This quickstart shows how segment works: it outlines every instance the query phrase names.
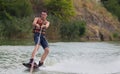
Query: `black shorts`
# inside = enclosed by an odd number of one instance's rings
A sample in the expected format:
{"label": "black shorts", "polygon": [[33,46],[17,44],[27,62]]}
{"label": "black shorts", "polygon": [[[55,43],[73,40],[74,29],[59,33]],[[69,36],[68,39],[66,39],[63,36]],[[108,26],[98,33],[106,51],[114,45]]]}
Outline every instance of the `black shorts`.
{"label": "black shorts", "polygon": [[[48,44],[47,40],[46,39],[45,35],[41,34],[40,37],[40,41],[39,38],[39,34],[41,33],[34,33],[34,39],[35,45],[39,43],[39,46],[40,44],[43,48],[44,49],[48,47],[49,47]],[[38,43],[38,41],[39,41],[39,42]]]}

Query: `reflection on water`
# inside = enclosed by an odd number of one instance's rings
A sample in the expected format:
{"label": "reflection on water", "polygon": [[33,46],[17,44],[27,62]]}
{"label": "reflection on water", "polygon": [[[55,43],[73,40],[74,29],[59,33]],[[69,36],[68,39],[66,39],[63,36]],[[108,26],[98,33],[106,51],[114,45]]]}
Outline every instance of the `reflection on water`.
{"label": "reflection on water", "polygon": [[[120,74],[120,43],[116,43],[98,42],[65,42],[67,43],[61,42],[57,42],[59,43],[50,43],[50,51],[51,51],[47,58],[45,62],[45,66],[42,67],[35,71],[34,74],[71,74]],[[34,46],[0,46],[0,73],[3,74],[29,74],[29,70],[28,70],[23,66],[22,65],[23,62],[28,62],[29,59],[31,55],[32,49],[33,51]],[[43,52],[43,50],[39,50],[39,51],[35,59],[37,63],[39,60],[39,58]],[[42,49],[41,47],[40,49]]]}

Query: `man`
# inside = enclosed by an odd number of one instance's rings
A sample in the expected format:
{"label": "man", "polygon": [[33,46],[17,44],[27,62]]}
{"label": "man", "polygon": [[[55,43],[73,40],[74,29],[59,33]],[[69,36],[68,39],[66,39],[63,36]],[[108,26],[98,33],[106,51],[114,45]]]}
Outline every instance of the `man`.
{"label": "man", "polygon": [[[44,10],[43,13],[42,11],[40,17],[35,17],[34,22],[33,20],[33,24],[34,30],[33,28],[34,36],[35,47],[32,53],[31,59],[30,59],[29,63],[23,63],[23,65],[29,65],[31,67],[32,64],[34,60],[35,55],[38,50],[41,44],[42,48],[43,46],[44,51],[43,55],[41,57],[38,65],[34,62],[34,66],[37,66],[39,67],[43,65],[46,58],[49,52],[48,42],[47,41],[45,37],[45,34],[46,30],[49,26],[50,22],[48,21],[47,21],[46,17],[47,19],[47,14]],[[40,37],[40,39],[38,38]],[[40,36],[39,35],[40,33]]]}

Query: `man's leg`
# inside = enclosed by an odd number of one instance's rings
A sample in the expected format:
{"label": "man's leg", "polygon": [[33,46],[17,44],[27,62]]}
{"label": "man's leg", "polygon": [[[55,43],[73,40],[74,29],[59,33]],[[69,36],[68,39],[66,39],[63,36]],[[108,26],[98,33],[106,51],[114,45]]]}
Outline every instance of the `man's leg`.
{"label": "man's leg", "polygon": [[32,63],[34,60],[34,58],[40,46],[39,44],[36,44],[34,49],[32,53],[31,59],[30,59],[29,63]]}
{"label": "man's leg", "polygon": [[34,59],[35,56],[37,51],[38,51],[38,50],[40,46],[41,45],[37,44],[36,45],[32,53],[31,59]]}
{"label": "man's leg", "polygon": [[44,52],[42,56],[40,61],[39,62],[39,66],[42,66],[49,52],[49,48],[48,47],[44,49]]}
{"label": "man's leg", "polygon": [[32,63],[34,64],[34,68],[35,67],[39,66],[34,62],[34,58],[36,54],[36,53],[38,50],[40,46],[41,45],[36,44],[36,45],[32,53],[32,55],[30,61],[27,63],[23,63],[23,65],[28,66],[26,67],[30,68]]}

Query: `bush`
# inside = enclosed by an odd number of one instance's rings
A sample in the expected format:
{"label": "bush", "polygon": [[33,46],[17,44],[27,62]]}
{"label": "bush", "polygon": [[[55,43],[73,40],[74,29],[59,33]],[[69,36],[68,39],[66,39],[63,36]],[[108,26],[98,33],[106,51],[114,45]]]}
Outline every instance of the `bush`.
{"label": "bush", "polygon": [[81,38],[80,37],[84,35],[86,31],[86,23],[83,21],[78,20],[76,19],[77,20],[66,21],[66,22],[61,20],[57,17],[52,15],[50,15],[49,14],[48,19],[50,22],[50,26],[47,31],[47,38],[52,41],[58,41],[62,40],[66,41],[64,40],[69,41],[77,41]]}
{"label": "bush", "polygon": [[33,11],[32,10],[32,6],[29,0],[0,0],[0,29],[1,27],[0,32],[0,37],[1,39],[5,39],[7,38],[9,39],[26,37],[29,33],[31,30],[31,25],[30,25],[32,21],[31,22],[31,17],[27,17],[30,16],[31,16]]}
{"label": "bush", "polygon": [[113,14],[117,16],[120,22],[120,0],[102,0],[103,5],[107,8],[107,10],[111,12]]}
{"label": "bush", "polygon": [[30,35],[32,31],[32,27],[31,22],[32,24],[32,18],[30,17],[24,17],[22,18],[14,18],[11,20],[7,20],[1,21],[1,22],[0,26],[1,24],[0,28],[1,26],[2,28],[0,31],[0,35],[2,39],[4,36],[4,39],[14,39],[21,38],[25,38],[29,36],[30,36]]}
{"label": "bush", "polygon": [[60,30],[61,38],[64,40],[71,40],[69,41],[74,40],[79,40],[80,36],[84,35],[85,34],[86,24],[85,22],[81,21],[71,21],[73,22],[68,22],[63,24],[63,26],[62,24]]}
{"label": "bush", "polygon": [[68,19],[75,14],[74,8],[73,5],[72,0],[49,0],[47,4],[46,3],[46,7],[50,14],[51,14],[64,20],[67,19]]}
{"label": "bush", "polygon": [[15,17],[21,17],[19,18],[24,17],[28,16],[32,14],[32,6],[29,0],[0,0],[0,19],[2,20],[6,19],[10,19],[14,16]]}
{"label": "bush", "polygon": [[47,31],[47,38],[51,41],[59,41],[60,39],[60,33],[59,35],[60,27],[62,22],[63,21],[58,18],[58,17],[51,15],[49,15],[48,18],[49,22],[50,20],[50,25]]}
{"label": "bush", "polygon": [[113,33],[113,38],[119,38],[119,33],[115,32],[117,33]]}

